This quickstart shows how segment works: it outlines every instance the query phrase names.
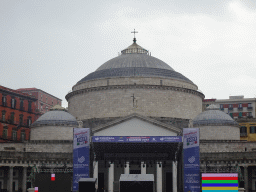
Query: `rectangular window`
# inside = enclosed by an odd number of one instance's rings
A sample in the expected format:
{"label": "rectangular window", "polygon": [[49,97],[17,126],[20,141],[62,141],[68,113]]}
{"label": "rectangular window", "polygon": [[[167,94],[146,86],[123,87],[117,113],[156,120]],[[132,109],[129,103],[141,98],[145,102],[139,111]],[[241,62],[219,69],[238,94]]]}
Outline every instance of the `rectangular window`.
{"label": "rectangular window", "polygon": [[27,125],[29,128],[32,122],[31,117],[28,117],[27,121]]}
{"label": "rectangular window", "polygon": [[29,101],[28,104],[28,112],[32,112],[31,105],[31,101]]}
{"label": "rectangular window", "polygon": [[14,112],[12,112],[10,118],[10,123],[13,124],[14,122]]}
{"label": "rectangular window", "polygon": [[162,85],[162,80],[160,80],[160,85]]}
{"label": "rectangular window", "polygon": [[22,110],[24,110],[23,107],[23,100],[20,100],[20,110],[24,111]]}
{"label": "rectangular window", "polygon": [[19,115],[19,124],[22,125],[23,123],[23,115],[21,115],[23,114]]}
{"label": "rectangular window", "polygon": [[248,103],[248,107],[252,107],[252,103]]}
{"label": "rectangular window", "polygon": [[240,127],[240,133],[247,133],[247,127],[243,126],[244,127]]}
{"label": "rectangular window", "polygon": [[15,109],[16,102],[15,98],[12,98],[11,101],[11,108]]}
{"label": "rectangular window", "polygon": [[17,140],[17,132],[18,131],[14,130],[12,132],[12,138],[13,140]]}
{"label": "rectangular window", "polygon": [[2,113],[2,120],[3,122],[7,119],[5,117],[6,115],[6,111],[3,110]]}
{"label": "rectangular window", "polygon": [[8,133],[8,127],[6,127],[8,126],[4,127],[3,132],[3,138],[6,139],[7,139]]}
{"label": "rectangular window", "polygon": [[220,104],[220,109],[223,109],[223,104]]}
{"label": "rectangular window", "polygon": [[21,134],[21,140],[24,141],[26,137],[25,131],[22,131]]}
{"label": "rectangular window", "polygon": [[3,106],[7,106],[7,100],[6,96],[2,96],[2,104]]}
{"label": "rectangular window", "polygon": [[250,126],[250,133],[256,133],[256,126]]}

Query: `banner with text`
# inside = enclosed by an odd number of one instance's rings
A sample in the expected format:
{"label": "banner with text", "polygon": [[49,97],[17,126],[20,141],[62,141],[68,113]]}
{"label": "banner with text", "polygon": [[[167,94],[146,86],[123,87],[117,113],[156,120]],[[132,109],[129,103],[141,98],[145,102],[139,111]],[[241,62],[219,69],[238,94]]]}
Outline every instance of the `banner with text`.
{"label": "banner with text", "polygon": [[89,174],[90,156],[90,145],[89,141],[90,137],[90,129],[88,128],[74,128],[73,143],[73,192],[75,192],[79,190],[78,187],[78,183],[80,178],[89,178]]}
{"label": "banner with text", "polygon": [[183,128],[183,152],[184,172],[184,192],[199,192],[201,191],[200,186],[200,158],[199,137],[199,128]]}
{"label": "banner with text", "polygon": [[143,143],[166,142],[182,142],[182,137],[180,136],[93,136],[92,138],[92,142],[112,142],[121,143],[125,142],[134,143]]}

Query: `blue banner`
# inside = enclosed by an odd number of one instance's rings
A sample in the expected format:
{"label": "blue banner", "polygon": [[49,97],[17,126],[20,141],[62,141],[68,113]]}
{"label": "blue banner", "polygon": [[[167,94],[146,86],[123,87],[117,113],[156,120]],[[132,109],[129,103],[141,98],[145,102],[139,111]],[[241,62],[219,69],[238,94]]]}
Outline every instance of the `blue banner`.
{"label": "blue banner", "polygon": [[90,155],[90,145],[89,141],[90,135],[90,129],[88,128],[74,128],[73,143],[73,192],[77,192],[79,190],[78,187],[78,183],[81,177],[82,178],[89,178]]}
{"label": "blue banner", "polygon": [[199,137],[199,128],[183,128],[183,152],[184,172],[184,192],[199,192],[201,191],[200,184],[200,158]]}
{"label": "blue banner", "polygon": [[182,137],[180,136],[93,136],[92,138],[92,142],[110,142],[123,143],[127,142],[132,143],[151,143],[158,142],[156,143],[165,142],[182,142]]}

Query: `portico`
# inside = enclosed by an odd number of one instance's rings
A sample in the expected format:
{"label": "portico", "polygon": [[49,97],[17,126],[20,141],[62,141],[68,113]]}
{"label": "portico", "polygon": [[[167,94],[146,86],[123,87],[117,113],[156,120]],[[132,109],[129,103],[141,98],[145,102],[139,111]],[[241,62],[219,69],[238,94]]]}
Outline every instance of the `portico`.
{"label": "portico", "polygon": [[[93,177],[98,179],[98,183],[99,191],[107,190],[111,192],[119,191],[119,180],[121,174],[154,174],[155,192],[170,191],[176,192],[178,187],[177,171],[181,165],[177,163],[181,156],[181,137],[176,135],[180,132],[176,128],[172,129],[171,127],[164,127],[156,121],[154,122],[150,119],[134,114],[110,125],[107,128],[103,127],[94,132],[94,135],[92,139],[92,143],[94,156],[93,169]],[[135,131],[128,131],[127,129],[132,129]],[[103,175],[105,182],[101,180]],[[129,134],[128,136],[124,134]]]}

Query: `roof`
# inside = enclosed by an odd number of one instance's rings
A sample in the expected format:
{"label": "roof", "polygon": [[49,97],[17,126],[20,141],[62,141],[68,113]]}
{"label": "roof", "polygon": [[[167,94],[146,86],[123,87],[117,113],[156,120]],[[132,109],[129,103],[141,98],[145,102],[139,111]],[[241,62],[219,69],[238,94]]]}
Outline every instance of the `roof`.
{"label": "roof", "polygon": [[159,126],[170,131],[172,131],[178,134],[178,135],[183,131],[179,128],[175,127],[168,124],[163,123],[154,119],[148,117],[135,113],[133,113],[133,114],[122,117],[118,119],[112,121],[103,125],[96,127],[92,129],[92,133],[95,133],[108,128],[112,126],[117,125],[124,122],[129,120],[133,118],[137,118],[143,121]]}
{"label": "roof", "polygon": [[171,78],[185,81],[193,84],[193,82],[181,74],[177,72],[171,67],[167,64],[159,59],[148,55],[148,51],[140,46],[135,42],[126,49],[123,50],[121,55],[110,60],[101,65],[95,72],[91,73],[82,79],[78,83],[90,80],[98,79],[102,78],[125,77],[158,77]]}
{"label": "roof", "polygon": [[78,126],[78,122],[76,121],[75,117],[70,114],[67,112],[61,109],[59,109],[59,110],[55,108],[55,110],[52,110],[45,113],[36,120],[31,126],[31,127],[46,126],[66,126]]}
{"label": "roof", "polygon": [[154,175],[152,174],[121,174],[119,182],[120,181],[154,181]]}
{"label": "roof", "polygon": [[156,58],[152,56],[150,56],[146,54],[124,54],[110,60],[106,62],[102,65],[95,71],[98,71],[107,69],[126,68],[140,67],[147,68],[153,68],[170,70],[174,71],[174,69],[172,68],[167,64],[159,59]]}
{"label": "roof", "polygon": [[57,97],[42,90],[37,88],[21,88],[16,90],[17,91],[19,91],[24,93],[29,92],[27,93],[31,92],[35,92],[40,91],[53,97],[61,101],[63,100]]}
{"label": "roof", "polygon": [[30,99],[36,101],[37,99],[33,96],[26,93],[23,93],[18,90],[11,89],[3,86],[0,86],[0,91],[5,92],[8,94],[13,94],[17,96],[22,96]]}
{"label": "roof", "polygon": [[226,125],[237,126],[238,124],[238,123],[232,119],[229,115],[220,110],[218,106],[213,104],[206,108],[206,111],[205,111],[201,113],[193,119],[193,125],[194,127],[199,126],[206,126],[211,125],[226,126]]}

